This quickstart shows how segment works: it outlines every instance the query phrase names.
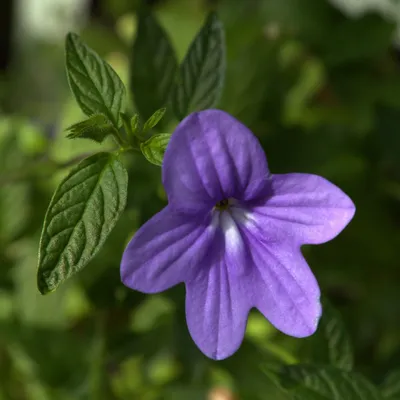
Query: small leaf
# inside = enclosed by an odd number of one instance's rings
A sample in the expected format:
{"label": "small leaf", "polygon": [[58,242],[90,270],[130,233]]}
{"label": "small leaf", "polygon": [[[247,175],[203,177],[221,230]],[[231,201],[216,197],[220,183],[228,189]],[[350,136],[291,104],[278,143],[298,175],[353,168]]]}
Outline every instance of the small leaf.
{"label": "small leaf", "polygon": [[155,110],[166,106],[175,81],[178,65],[175,53],[168,37],[165,31],[151,14],[144,10],[139,15],[138,32],[133,47],[133,56],[131,66],[131,79],[130,88],[133,95],[135,104],[139,113],[144,120],[148,119]]}
{"label": "small leaf", "polygon": [[135,114],[131,119],[130,123],[131,129],[134,134],[139,131],[139,115],[137,114]]}
{"label": "small leaf", "polygon": [[80,162],[60,184],[54,194],[46,214],[39,249],[38,284],[39,291],[43,294],[53,291],[64,281],[85,266],[93,257],[101,247],[118,220],[126,205],[128,179],[126,170],[118,158],[110,153],[99,153]]}
{"label": "small leaf", "polygon": [[82,42],[79,36],[73,33],[68,33],[66,40],[66,67],[69,84],[77,102],[84,113],[89,116],[93,114],[101,114],[106,115],[115,126],[119,127],[121,122],[120,113],[125,97],[125,88],[121,80],[114,70],[91,49]]}
{"label": "small leaf", "polygon": [[193,41],[181,66],[180,71],[179,81],[173,96],[173,104],[175,113],[178,119],[182,119],[191,112],[212,108],[216,104],[220,97],[222,91],[225,71],[225,45],[223,28],[215,13],[211,13],[200,31]]}
{"label": "small leaf", "polygon": [[297,400],[379,400],[383,399],[376,387],[360,374],[340,370],[333,367],[325,367],[309,365],[294,365],[284,367],[281,374],[281,381],[284,386],[291,390]]}
{"label": "small leaf", "polygon": [[171,136],[170,134],[158,134],[151,137],[144,142],[140,144],[140,148],[143,154],[148,161],[156,165],[160,166],[162,165],[163,157]]}
{"label": "small leaf", "polygon": [[164,108],[157,110],[146,122],[143,128],[143,132],[146,132],[154,127],[158,124],[165,114],[166,110],[166,108]]}
{"label": "small leaf", "polygon": [[323,299],[323,311],[317,332],[312,336],[304,340],[304,354],[310,357],[313,363],[324,364],[329,364],[341,369],[349,371],[353,368],[353,354],[351,342],[339,312],[325,299]]}
{"label": "small leaf", "polygon": [[390,372],[381,386],[381,391],[384,397],[391,400],[396,400],[400,399],[400,369],[397,369]]}
{"label": "small leaf", "polygon": [[99,143],[103,142],[107,136],[114,134],[116,131],[110,120],[104,115],[100,114],[94,114],[84,121],[75,124],[66,129],[71,132],[66,137],[70,139],[80,138],[84,138],[93,140]]}

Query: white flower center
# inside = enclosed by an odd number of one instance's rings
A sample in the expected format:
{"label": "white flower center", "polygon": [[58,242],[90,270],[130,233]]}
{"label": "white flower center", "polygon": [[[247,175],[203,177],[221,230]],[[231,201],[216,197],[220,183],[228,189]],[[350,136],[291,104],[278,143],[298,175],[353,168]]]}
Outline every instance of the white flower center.
{"label": "white flower center", "polygon": [[245,271],[247,254],[246,245],[243,239],[243,234],[240,229],[241,226],[246,226],[251,220],[249,213],[241,207],[239,203],[234,199],[228,199],[220,202],[216,205],[213,211],[213,220],[212,225],[216,228],[221,228],[224,237],[225,247],[225,258],[228,268],[232,269],[237,274],[243,274]]}

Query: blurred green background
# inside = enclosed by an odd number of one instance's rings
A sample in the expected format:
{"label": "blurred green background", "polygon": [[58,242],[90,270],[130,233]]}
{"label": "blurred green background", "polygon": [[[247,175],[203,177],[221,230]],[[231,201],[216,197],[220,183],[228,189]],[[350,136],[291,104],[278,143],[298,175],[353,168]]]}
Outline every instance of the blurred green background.
{"label": "blurred green background", "polygon": [[[220,363],[206,359],[190,340],[184,317],[184,287],[178,287],[159,295],[144,295],[129,290],[120,283],[119,265],[123,249],[135,230],[166,204],[159,169],[137,154],[126,159],[130,174],[128,208],[102,250],[84,270],[51,295],[41,297],[36,287],[37,249],[45,211],[55,187],[76,160],[101,148],[96,143],[65,139],[65,128],[84,118],[70,94],[64,70],[64,35],[71,30],[79,32],[86,43],[107,59],[128,85],[132,44],[135,36],[138,0],[4,0],[0,7],[1,36],[0,107],[0,400],[34,400],[83,399],[106,400],[206,399],[215,400],[250,399],[284,400],[288,397],[281,393],[261,366],[324,358],[317,341],[290,338],[276,331],[256,311],[250,316],[245,342],[236,355]],[[355,348],[355,368],[378,385],[389,370],[400,366],[400,73],[397,22],[400,18],[400,2],[389,0],[168,0],[147,2],[169,34],[180,61],[209,10],[216,9],[225,26],[228,62],[225,89],[219,108],[225,109],[248,125],[261,139],[273,173],[306,172],[323,175],[345,190],[354,201],[358,209],[353,222],[337,239],[324,245],[304,248],[304,253],[320,283],[323,293],[340,310]]]}

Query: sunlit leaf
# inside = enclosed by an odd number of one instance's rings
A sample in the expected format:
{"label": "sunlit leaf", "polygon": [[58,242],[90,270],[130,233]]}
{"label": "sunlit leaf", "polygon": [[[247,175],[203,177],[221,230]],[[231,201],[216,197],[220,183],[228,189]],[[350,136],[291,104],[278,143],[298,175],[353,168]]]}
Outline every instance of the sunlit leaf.
{"label": "sunlit leaf", "polygon": [[66,40],[66,67],[69,84],[77,102],[84,113],[89,116],[93,114],[105,114],[115,126],[120,126],[120,115],[125,97],[125,88],[121,80],[114,70],[91,49],[83,43],[79,36],[73,33],[68,33]]}
{"label": "sunlit leaf", "polygon": [[94,114],[86,120],[75,124],[68,128],[69,133],[66,137],[70,139],[82,138],[94,140],[96,142],[101,143],[110,135],[114,134],[117,131],[111,122],[105,115],[101,114]]}
{"label": "sunlit leaf", "polygon": [[160,166],[162,165],[163,157],[171,136],[170,134],[158,134],[151,137],[144,142],[140,144],[140,148],[143,154],[148,161],[156,165]]}
{"label": "sunlit leaf", "polygon": [[38,275],[38,290],[43,294],[53,291],[64,281],[82,268],[88,263],[101,247],[118,220],[125,207],[127,194],[127,173],[124,167],[116,156],[108,153],[99,153],[80,162],[61,183],[53,196],[46,215],[40,243]]}
{"label": "sunlit leaf", "polygon": [[[154,127],[158,124],[165,114],[166,110],[165,108],[162,108],[153,113],[150,118],[146,121],[143,127],[143,132],[146,132]],[[136,122],[134,121],[132,122],[134,122],[132,125]]]}

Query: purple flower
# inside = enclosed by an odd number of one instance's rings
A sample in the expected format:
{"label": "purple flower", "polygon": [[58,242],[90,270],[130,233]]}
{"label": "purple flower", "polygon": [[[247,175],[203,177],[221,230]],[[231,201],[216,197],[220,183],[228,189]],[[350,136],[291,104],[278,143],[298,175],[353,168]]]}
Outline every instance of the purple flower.
{"label": "purple flower", "polygon": [[217,110],[208,110],[192,114],[180,123],[173,134],[165,154],[162,169],[162,180],[168,196],[168,205],[140,228],[128,245],[124,253],[121,266],[122,281],[128,287],[146,293],[161,292],[183,281],[186,286],[186,317],[191,336],[203,353],[214,359],[223,359],[233,354],[242,342],[250,309],[255,307],[279,330],[291,336],[304,337],[315,333],[321,313],[320,291],[316,280],[300,250],[300,245],[322,243],[330,240],[340,233],[353,217],[355,208],[350,198],[336,186],[319,176],[299,173],[274,175],[269,172],[264,152],[257,139],[246,127],[227,113]]}

